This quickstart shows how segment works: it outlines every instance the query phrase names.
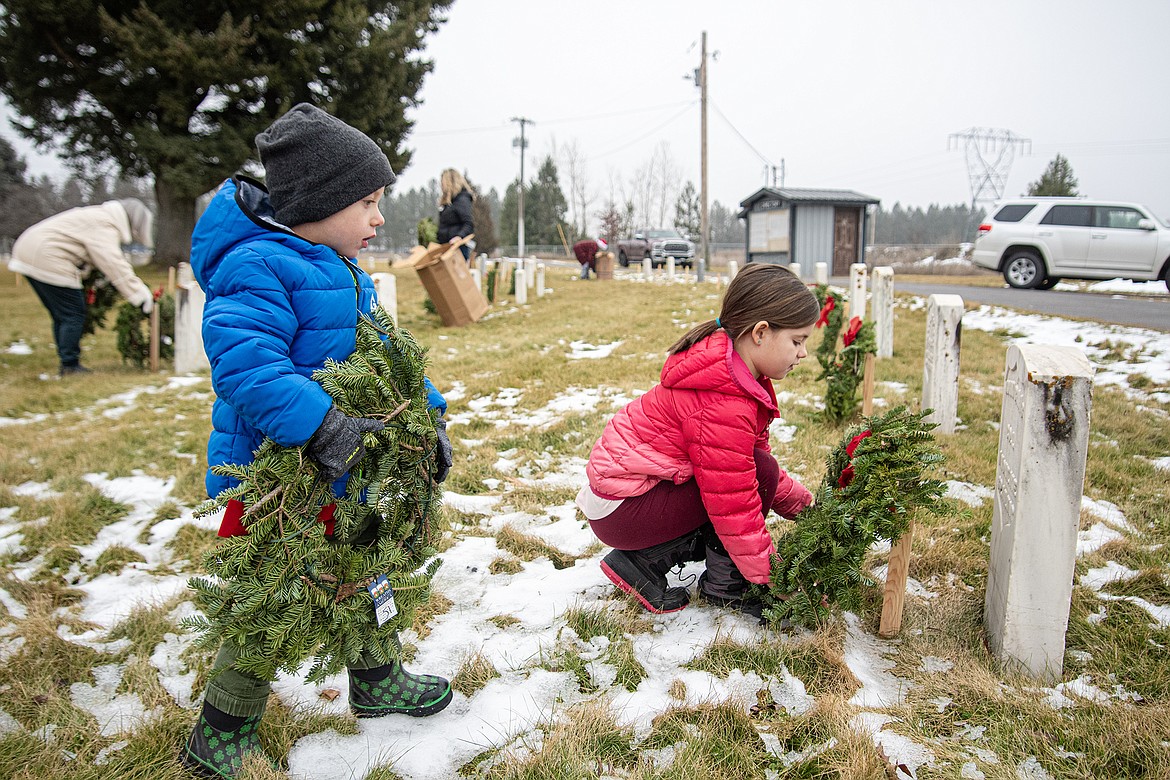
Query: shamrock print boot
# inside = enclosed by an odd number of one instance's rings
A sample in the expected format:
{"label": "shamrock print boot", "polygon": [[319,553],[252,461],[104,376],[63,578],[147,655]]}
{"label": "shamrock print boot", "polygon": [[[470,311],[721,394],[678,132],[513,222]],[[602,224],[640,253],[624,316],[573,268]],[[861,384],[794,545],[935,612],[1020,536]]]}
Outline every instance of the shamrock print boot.
{"label": "shamrock print boot", "polygon": [[181,762],[192,772],[204,778],[234,778],[246,756],[255,753],[263,756],[257,734],[257,729],[262,716],[236,717],[225,714],[205,702],[200,716],[180,756]]}
{"label": "shamrock print boot", "polygon": [[365,718],[376,717],[397,713],[418,717],[429,716],[442,710],[450,703],[452,696],[449,681],[441,677],[429,675],[418,675],[407,672],[397,660],[387,665],[367,670],[349,669],[349,701],[351,709],[357,717]]}

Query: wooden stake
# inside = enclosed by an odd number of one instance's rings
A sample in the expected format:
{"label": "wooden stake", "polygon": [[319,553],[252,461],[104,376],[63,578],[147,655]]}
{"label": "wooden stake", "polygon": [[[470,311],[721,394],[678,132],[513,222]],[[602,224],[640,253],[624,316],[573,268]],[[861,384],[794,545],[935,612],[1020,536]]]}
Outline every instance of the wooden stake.
{"label": "wooden stake", "polygon": [[903,535],[892,544],[889,556],[887,574],[883,597],[882,611],[878,633],[880,637],[889,639],[897,635],[901,629],[905,594],[913,535],[913,521],[911,521]]}
{"label": "wooden stake", "polygon": [[873,403],[875,384],[875,355],[872,353],[867,353],[865,357],[863,380],[863,395],[862,412],[863,416],[871,416],[873,412]]}
{"label": "wooden stake", "polygon": [[172,265],[168,270],[167,289],[170,294],[174,294],[176,286],[176,268]]}
{"label": "wooden stake", "polygon": [[561,223],[557,222],[557,228],[563,245],[566,253],[566,256],[571,255],[571,251],[567,242],[567,239],[562,227]]}
{"label": "wooden stake", "polygon": [[150,314],[150,369],[152,373],[159,371],[160,353],[160,340],[161,336],[160,331],[160,309],[157,300]]}

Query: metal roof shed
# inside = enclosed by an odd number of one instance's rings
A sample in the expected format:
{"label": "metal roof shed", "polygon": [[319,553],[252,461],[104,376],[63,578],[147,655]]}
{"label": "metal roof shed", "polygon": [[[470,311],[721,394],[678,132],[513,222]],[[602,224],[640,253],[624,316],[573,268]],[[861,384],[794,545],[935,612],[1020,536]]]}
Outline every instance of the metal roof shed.
{"label": "metal roof shed", "polygon": [[830,275],[848,275],[850,264],[864,262],[869,219],[868,206],[880,204],[878,199],[849,190],[764,187],[741,202],[738,217],[746,221],[746,263],[761,262],[785,264],[799,263],[803,277],[811,278],[817,262],[828,262]]}

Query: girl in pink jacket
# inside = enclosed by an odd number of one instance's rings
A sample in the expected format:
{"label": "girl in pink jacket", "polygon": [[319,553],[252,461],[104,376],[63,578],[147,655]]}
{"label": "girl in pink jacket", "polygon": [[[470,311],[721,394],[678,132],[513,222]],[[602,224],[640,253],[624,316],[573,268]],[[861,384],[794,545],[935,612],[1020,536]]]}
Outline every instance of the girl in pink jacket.
{"label": "girl in pink jacket", "polygon": [[764,520],[769,509],[789,519],[813,501],[810,492],[781,469],[769,450],[769,423],[779,414],[772,381],[782,379],[807,355],[806,344],[820,311],[814,294],[784,266],[753,263],[738,274],[726,290],[719,318],[696,326],[671,347],[658,385],[614,415],[593,448],[586,469],[588,481],[576,501],[600,541],[614,548],[601,562],[603,573],[621,589],[632,594],[652,613],[682,610],[690,600],[685,588],[668,588],[665,575],[673,566],[705,559],[706,569],[698,583],[699,594],[707,601],[760,616],[761,603],[745,597],[750,583],[767,583],[775,549]]}

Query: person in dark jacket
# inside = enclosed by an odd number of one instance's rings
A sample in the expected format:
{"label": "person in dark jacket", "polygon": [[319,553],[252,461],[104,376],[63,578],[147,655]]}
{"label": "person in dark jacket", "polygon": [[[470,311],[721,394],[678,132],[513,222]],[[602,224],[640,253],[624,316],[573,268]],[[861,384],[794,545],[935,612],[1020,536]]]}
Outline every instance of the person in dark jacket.
{"label": "person in dark jacket", "polygon": [[[316,107],[304,103],[295,106],[256,138],[268,186],[239,174],[223,184],[194,228],[191,267],[206,296],[203,323],[204,345],[211,364],[214,401],[207,465],[249,464],[265,436],[284,446],[302,446],[332,484],[334,495],[344,495],[347,474],[365,456],[361,433],[381,429],[380,421],[345,416],[311,375],[329,360],[344,361],[354,352],[357,321],[377,303],[372,280],[353,259],[384,223],[378,204],[395,177],[385,153],[366,135]],[[180,757],[185,766],[205,777],[235,777],[245,755],[261,752],[255,733],[271,689],[270,682],[242,671],[234,664],[242,649],[226,641],[216,658],[200,715]],[[408,673],[398,661],[382,665],[367,652],[349,669],[350,709],[364,718],[396,713],[421,716],[438,712],[451,701],[450,685],[444,678]],[[243,505],[229,501],[220,534],[229,535],[241,527]],[[442,463],[435,480],[444,480],[450,465],[450,447],[441,418],[438,430]],[[208,470],[207,489],[214,496],[237,483]],[[430,406],[445,412],[446,402],[427,380]]]}
{"label": "person in dark jacket", "polygon": [[[474,231],[472,212],[472,205],[475,197],[465,177],[456,170],[449,168],[443,171],[440,178],[441,194],[439,201],[439,214],[437,238],[439,243],[447,243],[458,237],[469,237]],[[459,246],[465,260],[470,260],[470,247],[466,244]]]}
{"label": "person in dark jacket", "polygon": [[584,239],[575,243],[572,248],[573,253],[581,265],[580,279],[588,279],[591,270],[596,271],[596,264],[598,256],[607,251],[607,242],[601,237],[595,240]]}

